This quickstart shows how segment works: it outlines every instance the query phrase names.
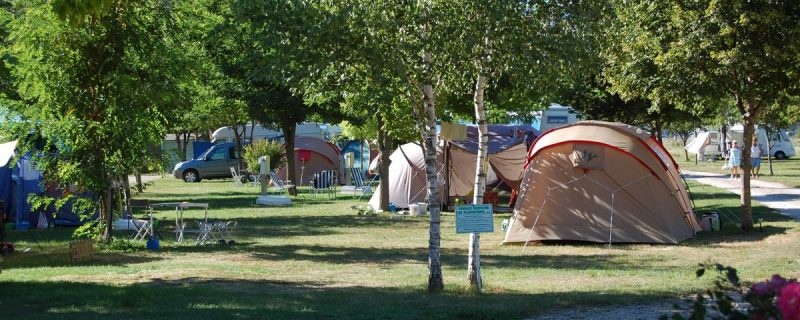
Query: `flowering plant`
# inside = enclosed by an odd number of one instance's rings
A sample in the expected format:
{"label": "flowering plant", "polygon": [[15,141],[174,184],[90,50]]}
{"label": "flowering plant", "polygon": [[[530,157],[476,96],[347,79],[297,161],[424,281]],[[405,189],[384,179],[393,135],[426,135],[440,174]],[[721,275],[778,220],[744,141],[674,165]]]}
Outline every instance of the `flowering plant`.
{"label": "flowering plant", "polygon": [[[714,281],[715,287],[697,295],[694,300],[691,313],[687,319],[704,319],[708,316],[715,319],[748,319],[765,320],[769,319],[800,320],[800,283],[795,279],[786,279],[776,274],[767,280],[753,284],[748,288],[740,284],[736,269],[718,264],[701,264],[696,272],[697,277],[702,277],[706,270],[715,270],[718,274]],[[682,314],[673,314],[671,319],[684,319]],[[736,295],[742,299],[735,299]],[[667,315],[660,318],[667,319]]]}
{"label": "flowering plant", "polygon": [[772,276],[769,280],[753,284],[745,296],[745,300],[750,303],[750,315],[755,319],[783,319],[800,320],[800,284],[794,279],[785,279],[776,274]]}

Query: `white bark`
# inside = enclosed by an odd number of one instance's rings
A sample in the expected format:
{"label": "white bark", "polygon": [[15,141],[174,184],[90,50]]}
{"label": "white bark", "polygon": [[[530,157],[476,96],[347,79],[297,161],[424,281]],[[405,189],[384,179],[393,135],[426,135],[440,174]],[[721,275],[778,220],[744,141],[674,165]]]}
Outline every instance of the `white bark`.
{"label": "white bark", "polygon": [[[491,60],[491,41],[487,38],[485,41],[484,54],[479,62],[479,72],[475,86],[474,97],[474,106],[479,135],[479,147],[477,155],[476,168],[476,173],[473,192],[473,204],[479,204],[483,203],[486,186],[486,179],[488,148],[488,130],[486,122],[486,114],[484,96],[487,80],[488,82],[488,65]],[[467,277],[470,284],[480,290],[482,286],[482,280],[480,274],[480,266],[479,249],[480,233],[471,233],[470,238],[468,257],[468,268]]]}
{"label": "white bark", "polygon": [[436,156],[438,141],[436,130],[435,96],[431,74],[432,72],[431,53],[426,51],[423,55],[424,65],[425,80],[423,84],[423,96],[425,123],[426,130],[424,138],[427,187],[427,200],[430,213],[429,246],[429,270],[428,291],[437,291],[442,290],[444,286],[440,258],[441,254],[440,245],[441,240],[440,235],[440,210],[438,180],[436,165]]}

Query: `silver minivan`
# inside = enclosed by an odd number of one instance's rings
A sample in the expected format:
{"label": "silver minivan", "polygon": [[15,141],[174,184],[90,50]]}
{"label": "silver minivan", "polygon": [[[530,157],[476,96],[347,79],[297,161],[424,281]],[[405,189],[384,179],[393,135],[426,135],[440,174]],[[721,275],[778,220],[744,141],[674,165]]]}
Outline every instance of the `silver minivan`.
{"label": "silver minivan", "polygon": [[173,176],[178,179],[182,179],[186,182],[198,182],[203,179],[222,178],[232,178],[230,167],[238,168],[239,162],[237,151],[235,143],[225,143],[213,146],[195,159],[176,164],[173,170]]}

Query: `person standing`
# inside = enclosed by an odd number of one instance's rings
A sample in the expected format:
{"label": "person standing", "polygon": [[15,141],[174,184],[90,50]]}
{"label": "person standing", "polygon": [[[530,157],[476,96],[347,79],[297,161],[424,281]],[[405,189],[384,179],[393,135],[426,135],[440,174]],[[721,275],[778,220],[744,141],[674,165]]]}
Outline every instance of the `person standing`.
{"label": "person standing", "polygon": [[739,173],[739,169],[741,162],[741,151],[736,140],[732,140],[732,146],[729,152],[729,164],[731,168],[731,179],[737,178],[741,175]]}
{"label": "person standing", "polygon": [[753,172],[753,177],[758,180],[760,170],[761,160],[762,154],[763,156],[762,150],[757,138],[753,138],[753,143],[751,149],[751,161]]}

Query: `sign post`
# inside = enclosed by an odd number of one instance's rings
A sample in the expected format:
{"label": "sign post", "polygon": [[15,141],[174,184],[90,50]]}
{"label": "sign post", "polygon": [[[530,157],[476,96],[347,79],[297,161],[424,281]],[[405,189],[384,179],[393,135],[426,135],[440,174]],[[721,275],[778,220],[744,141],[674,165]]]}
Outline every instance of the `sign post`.
{"label": "sign post", "polygon": [[261,195],[266,197],[267,193],[267,178],[270,171],[270,158],[267,154],[258,158],[259,163],[260,167],[260,172],[259,179],[261,179],[260,183],[261,189]]}
{"label": "sign post", "polygon": [[[472,205],[455,206],[456,220],[456,229],[457,233],[466,233],[475,234],[485,232],[494,232],[492,204],[474,204]],[[482,288],[482,282],[480,270],[479,245],[475,240],[473,249],[476,256],[475,260],[476,264],[477,289],[480,291]]]}

